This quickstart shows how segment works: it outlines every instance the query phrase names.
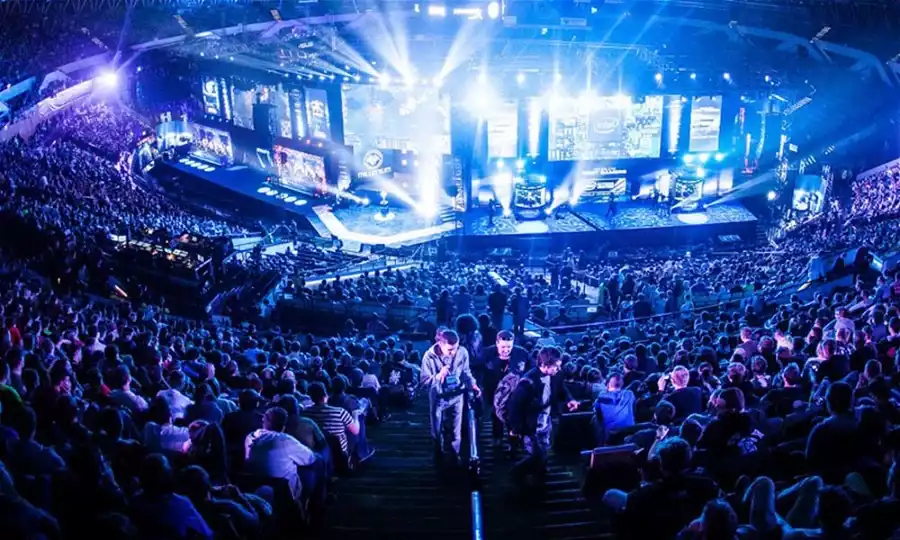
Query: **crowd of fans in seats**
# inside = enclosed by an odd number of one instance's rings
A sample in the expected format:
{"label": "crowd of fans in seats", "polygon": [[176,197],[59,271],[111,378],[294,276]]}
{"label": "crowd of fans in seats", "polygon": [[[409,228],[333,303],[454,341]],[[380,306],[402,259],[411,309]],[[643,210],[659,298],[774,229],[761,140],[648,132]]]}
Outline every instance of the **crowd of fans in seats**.
{"label": "crowd of fans in seats", "polygon": [[900,443],[894,428],[899,419],[896,357],[900,340],[900,283],[895,272],[858,287],[858,292],[838,292],[803,302],[797,297],[754,313],[725,304],[680,318],[676,323],[627,325],[559,343],[565,352],[563,372],[573,396],[594,401],[596,444],[603,445],[633,444],[640,449],[643,484],[634,483],[629,490],[613,489],[603,494],[603,503],[626,538],[735,538],[741,527],[741,538],[800,537],[833,538],[888,538],[900,524],[895,513],[898,493],[892,458]]}
{"label": "crowd of fans in seats", "polygon": [[158,311],[120,303],[96,304],[77,296],[60,296],[50,284],[37,280],[20,280],[6,273],[0,282],[0,357],[0,525],[9,538],[59,538],[90,534],[111,538],[254,538],[295,536],[322,515],[332,479],[363,462],[374,453],[366,444],[365,425],[385,418],[389,401],[405,403],[416,375],[417,351],[409,344],[363,336],[321,339],[307,334],[287,334],[274,329],[216,327],[167,317]]}
{"label": "crowd of fans in seats", "polygon": [[[389,407],[407,405],[414,393],[421,350],[392,336],[377,318],[360,333],[353,322],[322,337],[253,325],[217,325],[171,317],[155,306],[92,300],[76,284],[103,272],[95,236],[154,228],[214,235],[235,231],[235,224],[202,218],[178,205],[162,191],[137,184],[84,145],[120,149],[118,138],[136,133],[135,118],[84,107],[25,141],[17,140],[0,148],[0,226],[3,230],[0,258],[0,529],[13,538],[78,536],[170,538],[262,538],[314,522],[328,504],[331,479],[369,459],[366,426],[387,418]],[[879,250],[897,246],[897,221],[883,220],[843,226],[840,220],[824,219],[794,232],[780,253],[744,253],[734,257],[639,252],[617,264],[568,251],[552,258],[546,274],[519,264],[474,263],[453,257],[439,263],[324,282],[310,289],[296,273],[292,293],[310,300],[433,308],[435,316],[416,319],[414,331],[432,337],[437,326],[454,326],[478,373],[479,359],[501,330],[513,330],[527,354],[526,370],[543,347],[559,346],[563,353],[563,374],[571,394],[593,405],[594,446],[636,445],[635,481],[603,491],[602,506],[625,538],[889,538],[900,525],[900,489],[893,455],[900,450],[897,353],[900,349],[900,280],[895,269],[878,276],[861,272],[853,288],[811,296],[772,295],[798,275],[810,251],[861,242]],[[590,302],[625,323],[601,330],[524,337],[528,318],[565,326],[565,307]],[[692,302],[703,296],[721,300],[701,307]]]}
{"label": "crowd of fans in seats", "polygon": [[898,193],[900,189],[900,169],[896,164],[878,173],[856,180],[853,185],[852,204],[850,214],[851,218],[873,219],[896,216],[900,211],[900,197]]}

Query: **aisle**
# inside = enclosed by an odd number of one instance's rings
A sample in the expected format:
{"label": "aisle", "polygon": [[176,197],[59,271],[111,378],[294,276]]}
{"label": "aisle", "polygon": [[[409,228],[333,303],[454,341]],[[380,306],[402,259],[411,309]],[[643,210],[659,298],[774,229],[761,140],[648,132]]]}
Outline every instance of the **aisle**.
{"label": "aisle", "polygon": [[378,452],[355,475],[341,478],[336,485],[337,499],[329,509],[323,538],[372,540],[378,538],[389,538],[393,540],[438,539],[457,540],[471,538],[471,519],[470,492],[463,472],[449,480],[439,477],[433,462],[433,450],[429,434],[426,398],[420,397],[411,411],[394,411],[390,421],[369,428],[370,443]]}
{"label": "aisle", "polygon": [[564,459],[551,452],[546,488],[543,494],[529,493],[510,481],[509,470],[514,461],[509,459],[503,451],[493,449],[491,445],[490,420],[483,423],[479,438],[482,460],[482,497],[485,538],[489,540],[519,540],[523,538],[534,538],[560,540],[609,539],[614,537],[608,531],[608,524],[598,522],[593,511],[589,509],[587,501],[582,497],[579,458]]}

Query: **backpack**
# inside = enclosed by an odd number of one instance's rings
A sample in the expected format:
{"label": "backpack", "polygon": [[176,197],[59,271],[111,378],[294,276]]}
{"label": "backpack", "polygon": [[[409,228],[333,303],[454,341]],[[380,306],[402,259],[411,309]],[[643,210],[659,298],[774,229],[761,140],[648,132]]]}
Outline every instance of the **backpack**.
{"label": "backpack", "polygon": [[504,424],[508,424],[508,403],[511,396],[522,378],[522,376],[513,372],[509,372],[499,383],[494,394],[493,404],[495,413]]}

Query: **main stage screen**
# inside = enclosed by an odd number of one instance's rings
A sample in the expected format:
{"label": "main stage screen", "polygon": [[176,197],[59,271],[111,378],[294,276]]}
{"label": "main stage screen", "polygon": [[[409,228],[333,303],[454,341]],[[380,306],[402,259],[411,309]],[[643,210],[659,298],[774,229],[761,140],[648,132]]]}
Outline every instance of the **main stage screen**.
{"label": "main stage screen", "polygon": [[319,192],[327,192],[327,184],[324,157],[291,149],[276,145],[273,148],[275,156],[275,165],[279,179],[283,185],[304,191],[308,191],[311,187]]}
{"label": "main stage screen", "polygon": [[316,88],[305,88],[306,98],[307,122],[309,133],[313,138],[328,139],[331,137],[331,130],[328,106],[327,94],[325,90]]}
{"label": "main stage screen", "polygon": [[579,98],[557,97],[551,99],[549,106],[549,161],[586,160],[603,160],[633,158],[660,158],[663,106],[663,96],[647,96],[643,102],[634,102],[628,96]]}
{"label": "main stage screen", "polygon": [[722,96],[702,96],[693,98],[690,118],[689,147],[689,152],[717,152],[719,148],[719,142],[721,126],[722,106]]}
{"label": "main stage screen", "polygon": [[514,158],[518,156],[518,102],[514,100],[508,100],[494,104],[487,113],[485,120],[487,127],[488,158]]}
{"label": "main stage screen", "polygon": [[255,91],[251,89],[240,89],[233,86],[231,88],[233,121],[236,126],[248,129],[253,129],[253,105],[255,101]]}
{"label": "main stage screen", "polygon": [[440,94],[439,89],[428,87],[383,87],[372,85],[343,85],[342,90],[342,103],[344,123],[344,143],[357,149],[366,148],[377,148],[385,150],[409,150],[423,153],[450,154],[450,96]]}
{"label": "main stage screen", "polygon": [[207,76],[202,79],[202,88],[204,112],[211,115],[220,116],[222,111],[220,93],[219,82],[213,77]]}
{"label": "main stage screen", "polygon": [[226,132],[221,130],[197,124],[191,126],[193,133],[193,145],[191,149],[190,154],[199,159],[215,163],[222,166],[230,165],[234,162],[233,147],[230,135]]}
{"label": "main stage screen", "polygon": [[[286,91],[280,85],[276,86],[264,85],[257,85],[257,92],[260,103],[272,105],[274,113],[275,129],[274,134],[285,138],[291,138],[292,134],[288,95]],[[260,126],[253,126],[258,130]]]}

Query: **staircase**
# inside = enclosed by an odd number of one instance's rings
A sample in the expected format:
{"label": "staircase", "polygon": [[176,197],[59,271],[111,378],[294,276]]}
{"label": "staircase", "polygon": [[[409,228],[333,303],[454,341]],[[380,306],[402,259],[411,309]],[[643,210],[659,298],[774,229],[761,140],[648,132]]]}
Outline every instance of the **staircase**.
{"label": "staircase", "polygon": [[756,231],[755,244],[760,247],[771,247],[766,227],[758,223],[757,222]]}
{"label": "staircase", "polygon": [[581,485],[579,457],[567,458],[550,453],[549,470],[544,491],[540,494],[510,481],[509,472],[511,466],[520,456],[510,458],[505,451],[493,448],[491,444],[491,426],[488,418],[482,426],[479,442],[482,459],[482,503],[485,538],[489,540],[519,540],[523,538],[535,538],[557,540],[613,539],[608,524],[600,522],[581,494]]}
{"label": "staircase", "polygon": [[439,215],[439,219],[441,224],[451,223],[455,223],[457,220],[456,212],[451,205],[442,205],[440,209]]}
{"label": "staircase", "polygon": [[370,445],[377,450],[375,456],[369,460],[352,476],[340,478],[334,488],[338,498],[329,509],[322,538],[339,538],[343,540],[372,540],[376,538],[390,538],[394,540],[447,539],[459,540],[472,537],[470,490],[463,471],[451,478],[442,477],[435,466],[428,422],[428,403],[426,397],[420,395],[411,411],[394,411],[391,419],[371,428],[368,433]]}

